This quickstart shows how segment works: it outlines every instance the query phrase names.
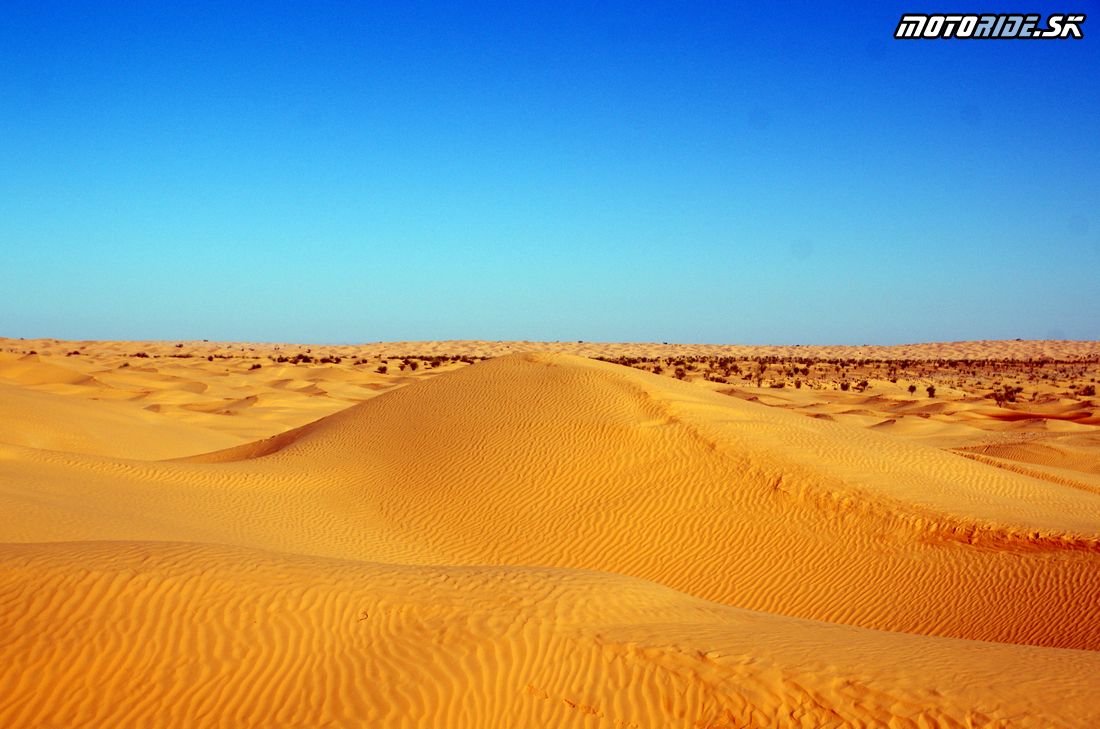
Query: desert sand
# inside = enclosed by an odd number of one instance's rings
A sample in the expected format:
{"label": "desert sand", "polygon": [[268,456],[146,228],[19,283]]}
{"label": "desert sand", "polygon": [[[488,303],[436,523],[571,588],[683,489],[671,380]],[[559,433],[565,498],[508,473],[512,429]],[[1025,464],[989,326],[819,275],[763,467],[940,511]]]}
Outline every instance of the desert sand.
{"label": "desert sand", "polygon": [[404,342],[338,346],[205,342],[113,342],[0,339],[0,601],[0,727],[292,726],[485,727],[1094,727],[1100,721],[1100,503],[1100,342],[1004,341],[849,347],[503,342]]}

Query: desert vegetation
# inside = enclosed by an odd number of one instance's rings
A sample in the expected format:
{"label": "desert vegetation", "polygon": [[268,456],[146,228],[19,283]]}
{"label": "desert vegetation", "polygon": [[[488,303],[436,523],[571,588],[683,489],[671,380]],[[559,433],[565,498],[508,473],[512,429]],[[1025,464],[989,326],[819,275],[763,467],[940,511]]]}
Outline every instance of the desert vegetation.
{"label": "desert vegetation", "polygon": [[595,356],[600,360],[686,381],[701,381],[712,386],[730,386],[727,392],[751,389],[832,391],[848,395],[858,395],[873,392],[894,397],[915,397],[919,389],[928,398],[968,399],[975,397],[991,401],[995,406],[1009,408],[1025,403],[1040,403],[1059,397],[1083,399],[1096,396],[1095,380],[1100,368],[1100,358],[1066,359],[1042,358],[1008,359],[956,359],[938,358],[920,359],[784,357],[769,355],[741,357],[677,355],[664,357],[628,356]]}

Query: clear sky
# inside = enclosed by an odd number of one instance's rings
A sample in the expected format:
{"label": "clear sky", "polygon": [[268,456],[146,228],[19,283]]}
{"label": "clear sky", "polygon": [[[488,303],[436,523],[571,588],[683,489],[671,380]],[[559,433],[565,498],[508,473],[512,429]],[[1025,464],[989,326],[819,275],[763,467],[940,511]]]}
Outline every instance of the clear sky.
{"label": "clear sky", "polygon": [[[454,338],[763,343],[879,343],[990,338],[1100,339],[1100,7],[1093,1],[1064,4],[792,3],[754,8],[739,3],[303,2],[27,2],[0,3],[0,336],[77,338],[231,339],[324,342]],[[1087,12],[1081,41],[894,41],[891,35],[902,12]]]}

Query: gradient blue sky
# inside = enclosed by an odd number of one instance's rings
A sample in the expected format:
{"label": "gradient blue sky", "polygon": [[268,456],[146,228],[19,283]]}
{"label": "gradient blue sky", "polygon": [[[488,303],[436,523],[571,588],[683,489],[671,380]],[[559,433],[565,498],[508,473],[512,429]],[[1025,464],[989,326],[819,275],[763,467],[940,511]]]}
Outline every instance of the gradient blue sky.
{"label": "gradient blue sky", "polygon": [[[782,11],[724,3],[300,3],[6,2],[0,5],[0,336],[77,338],[231,339],[326,342],[456,338],[767,343],[887,343],[984,338],[1100,338],[1100,7],[1076,0],[1068,5],[967,3],[784,4]],[[891,35],[902,11],[1088,12],[1083,41],[898,42]]]}

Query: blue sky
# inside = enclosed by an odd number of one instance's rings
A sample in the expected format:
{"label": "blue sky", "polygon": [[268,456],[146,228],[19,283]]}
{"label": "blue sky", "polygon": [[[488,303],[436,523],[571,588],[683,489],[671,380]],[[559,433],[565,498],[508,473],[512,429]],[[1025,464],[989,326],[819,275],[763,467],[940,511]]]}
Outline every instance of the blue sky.
{"label": "blue sky", "polygon": [[[765,343],[885,343],[986,338],[1100,338],[1100,10],[1095,2],[932,6],[926,3],[788,4],[780,11],[728,3],[24,3],[0,4],[0,336],[77,338],[192,338],[327,342],[457,338]],[[894,41],[891,36],[901,12],[1088,12],[1083,41]]]}

